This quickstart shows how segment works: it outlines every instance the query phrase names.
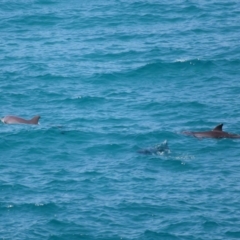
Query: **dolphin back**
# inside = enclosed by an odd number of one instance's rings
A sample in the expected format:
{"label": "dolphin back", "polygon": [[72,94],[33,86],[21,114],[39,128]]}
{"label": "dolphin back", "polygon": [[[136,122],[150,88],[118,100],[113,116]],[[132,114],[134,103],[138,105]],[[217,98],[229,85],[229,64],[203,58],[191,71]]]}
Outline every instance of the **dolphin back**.
{"label": "dolphin back", "polygon": [[32,119],[28,120],[24,119],[20,117],[14,116],[6,116],[0,120],[2,121],[2,122],[6,124],[33,124],[37,125],[40,118],[40,116],[34,116]]}

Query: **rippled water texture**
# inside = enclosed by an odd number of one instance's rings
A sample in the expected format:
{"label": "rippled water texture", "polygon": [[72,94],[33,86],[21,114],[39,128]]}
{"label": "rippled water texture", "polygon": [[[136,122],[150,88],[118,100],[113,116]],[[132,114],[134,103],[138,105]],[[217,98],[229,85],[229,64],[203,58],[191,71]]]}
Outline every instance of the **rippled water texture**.
{"label": "rippled water texture", "polygon": [[[29,119],[37,114],[41,115],[40,125],[0,125],[0,239],[8,240],[37,239],[62,240],[77,239],[98,240],[123,239],[127,240],[184,239],[192,240],[233,239],[240,238],[239,140],[225,139],[199,139],[183,135],[182,131],[207,131],[224,122],[224,131],[240,134],[239,100],[240,90],[240,38],[240,1],[191,1],[121,0],[105,1],[5,0],[0,1],[0,116],[15,115]],[[156,150],[166,139],[170,150],[164,151]]]}

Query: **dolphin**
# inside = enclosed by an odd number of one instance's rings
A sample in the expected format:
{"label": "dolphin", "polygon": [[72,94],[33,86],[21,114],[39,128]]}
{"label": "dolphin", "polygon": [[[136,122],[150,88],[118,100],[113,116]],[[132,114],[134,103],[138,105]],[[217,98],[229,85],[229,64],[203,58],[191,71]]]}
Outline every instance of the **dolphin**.
{"label": "dolphin", "polygon": [[155,146],[156,147],[143,149],[138,150],[138,154],[139,153],[147,155],[163,155],[165,153],[170,153],[170,149],[169,149],[167,140],[166,140],[160,144]]}
{"label": "dolphin", "polygon": [[240,138],[240,135],[238,134],[234,134],[226,132],[222,130],[223,126],[223,124],[220,124],[210,131],[196,132],[182,132],[183,134],[193,136],[199,138],[230,138],[235,139]]}
{"label": "dolphin", "polygon": [[32,119],[28,120],[15,116],[6,116],[1,119],[2,122],[6,124],[32,124],[37,125],[40,118],[40,116],[36,115],[38,116],[34,116]]}

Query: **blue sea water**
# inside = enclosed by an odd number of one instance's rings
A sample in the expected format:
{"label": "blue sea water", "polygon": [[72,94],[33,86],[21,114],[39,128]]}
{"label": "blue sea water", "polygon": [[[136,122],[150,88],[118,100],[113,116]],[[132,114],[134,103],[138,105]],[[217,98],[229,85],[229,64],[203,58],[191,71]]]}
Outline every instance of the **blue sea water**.
{"label": "blue sea water", "polygon": [[[240,2],[236,0],[224,1],[206,1],[176,0],[172,1],[142,0],[82,1],[30,0],[0,0],[0,114],[20,116],[29,119],[35,115],[41,115],[40,126],[0,124],[0,239],[39,239],[60,240],[77,239],[98,240],[123,239],[127,240],[184,239],[190,240],[227,239],[240,239],[240,167],[239,140],[226,139],[218,140],[208,139],[200,140],[182,135],[182,131],[210,130],[222,122],[227,132],[240,133],[240,113],[239,108],[240,86]],[[170,153],[141,155],[139,149],[152,149],[166,139],[169,143]]]}

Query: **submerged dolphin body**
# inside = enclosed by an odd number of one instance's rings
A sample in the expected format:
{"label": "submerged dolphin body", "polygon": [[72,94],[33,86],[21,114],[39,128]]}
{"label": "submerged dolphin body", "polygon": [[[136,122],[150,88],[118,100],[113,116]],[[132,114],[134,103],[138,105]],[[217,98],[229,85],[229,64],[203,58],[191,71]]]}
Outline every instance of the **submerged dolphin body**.
{"label": "submerged dolphin body", "polygon": [[236,138],[240,138],[240,135],[238,134],[234,134],[226,132],[222,130],[223,124],[220,124],[210,131],[200,132],[181,132],[186,135],[190,135],[199,138],[232,138],[232,139]]}
{"label": "submerged dolphin body", "polygon": [[170,153],[170,149],[169,149],[167,140],[166,140],[160,144],[155,146],[156,147],[151,148],[143,149],[138,150],[138,154],[139,153],[147,155],[163,155],[165,153]]}
{"label": "submerged dolphin body", "polygon": [[2,122],[6,124],[32,124],[37,125],[40,118],[40,116],[34,116],[32,119],[28,120],[15,116],[6,116],[0,120],[2,121]]}

